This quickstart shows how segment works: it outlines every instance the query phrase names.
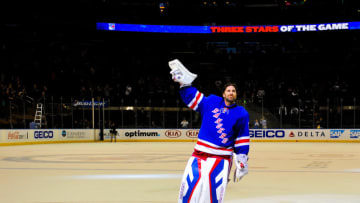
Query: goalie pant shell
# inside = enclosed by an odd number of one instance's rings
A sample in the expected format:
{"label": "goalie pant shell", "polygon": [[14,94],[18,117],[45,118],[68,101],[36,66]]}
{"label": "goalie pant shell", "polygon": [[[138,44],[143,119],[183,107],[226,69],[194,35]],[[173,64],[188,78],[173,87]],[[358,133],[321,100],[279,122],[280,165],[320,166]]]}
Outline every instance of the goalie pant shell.
{"label": "goalie pant shell", "polygon": [[179,196],[178,203],[219,203],[223,202],[225,194],[226,186],[230,169],[229,162],[231,162],[227,159],[215,158],[201,158],[192,156],[188,161],[181,183],[180,191]]}
{"label": "goalie pant shell", "polygon": [[192,109],[200,113],[202,124],[198,136],[198,140],[195,149],[207,153],[217,155],[232,155],[233,151],[236,155],[243,154],[247,155],[249,151],[249,143],[250,139],[249,134],[249,113],[241,106],[234,104],[230,106],[226,106],[223,98],[218,96],[212,95],[206,97],[193,86],[189,86],[180,89],[180,95],[185,104]]}

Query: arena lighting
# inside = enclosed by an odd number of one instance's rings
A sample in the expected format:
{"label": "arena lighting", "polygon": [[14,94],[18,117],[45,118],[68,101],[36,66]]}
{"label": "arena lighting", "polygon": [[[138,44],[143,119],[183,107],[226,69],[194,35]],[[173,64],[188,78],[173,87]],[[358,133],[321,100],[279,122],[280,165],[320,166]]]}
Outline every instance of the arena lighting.
{"label": "arena lighting", "polygon": [[167,2],[160,2],[159,5],[160,13],[164,13],[165,10],[168,9],[169,3]]}
{"label": "arena lighting", "polygon": [[224,33],[272,33],[295,32],[309,32],[324,31],[347,30],[355,30],[360,29],[360,21],[355,22],[326,23],[318,24],[305,24],[283,25],[266,25],[244,26],[198,26],[176,25],[157,25],[135,24],[130,24],[108,23],[100,22],[96,23],[97,30],[113,31],[130,32],[140,32],[163,33],[196,33],[201,34]]}

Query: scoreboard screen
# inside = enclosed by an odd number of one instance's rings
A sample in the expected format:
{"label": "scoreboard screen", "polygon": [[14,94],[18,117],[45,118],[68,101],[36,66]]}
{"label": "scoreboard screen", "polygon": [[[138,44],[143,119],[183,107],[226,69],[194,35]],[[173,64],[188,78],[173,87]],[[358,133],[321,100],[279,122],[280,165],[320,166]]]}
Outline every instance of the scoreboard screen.
{"label": "scoreboard screen", "polygon": [[113,31],[132,32],[141,32],[164,33],[188,33],[201,34],[224,33],[273,33],[296,32],[312,32],[325,31],[348,30],[355,30],[360,29],[360,22],[347,22],[333,23],[311,24],[280,25],[267,25],[245,26],[198,26],[176,25],[156,25],[134,24],[107,23],[102,22],[98,22],[96,25],[97,30]]}

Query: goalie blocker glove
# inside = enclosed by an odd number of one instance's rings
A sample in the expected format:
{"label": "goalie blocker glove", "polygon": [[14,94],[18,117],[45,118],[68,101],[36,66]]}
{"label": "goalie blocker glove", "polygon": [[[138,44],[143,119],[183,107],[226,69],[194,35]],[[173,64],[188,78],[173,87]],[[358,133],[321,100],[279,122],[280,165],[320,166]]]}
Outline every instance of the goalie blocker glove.
{"label": "goalie blocker glove", "polygon": [[237,154],[239,155],[234,154],[235,160],[236,170],[235,168],[234,175],[234,182],[238,182],[239,181],[247,174],[248,174],[248,166],[247,162],[248,158],[247,155],[243,154]]}
{"label": "goalie blocker glove", "polygon": [[180,83],[181,85],[181,87],[190,86],[192,83],[197,77],[197,75],[193,73],[191,73],[178,59],[174,59],[176,60],[169,61],[169,66],[171,69],[171,70],[170,74],[172,75],[172,79],[175,81]]}

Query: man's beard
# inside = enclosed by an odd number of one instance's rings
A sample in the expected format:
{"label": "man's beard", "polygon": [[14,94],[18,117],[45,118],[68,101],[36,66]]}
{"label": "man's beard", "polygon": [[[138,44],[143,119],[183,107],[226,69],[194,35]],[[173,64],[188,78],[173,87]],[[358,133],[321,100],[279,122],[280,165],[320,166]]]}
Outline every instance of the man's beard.
{"label": "man's beard", "polygon": [[236,100],[236,98],[231,99],[225,98],[226,101],[231,104],[234,104]]}

